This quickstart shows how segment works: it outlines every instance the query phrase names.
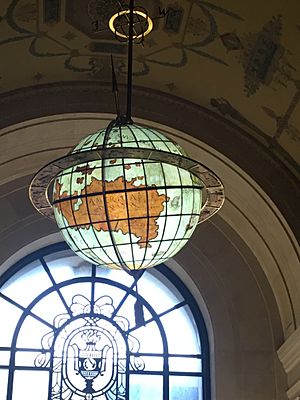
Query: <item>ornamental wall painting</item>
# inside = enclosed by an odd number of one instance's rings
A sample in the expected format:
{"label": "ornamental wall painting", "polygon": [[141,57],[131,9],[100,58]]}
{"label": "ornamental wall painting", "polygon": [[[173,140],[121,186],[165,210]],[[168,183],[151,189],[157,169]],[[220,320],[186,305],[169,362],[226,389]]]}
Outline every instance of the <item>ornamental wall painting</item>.
{"label": "ornamental wall painting", "polygon": [[[208,108],[238,125],[249,135],[257,139],[277,157],[284,158],[286,165],[294,174],[300,158],[299,132],[300,128],[299,99],[299,68],[298,45],[300,33],[296,10],[300,7],[296,0],[287,5],[277,0],[272,2],[272,6],[257,1],[257,4],[230,0],[225,2],[197,0],[191,1],[175,1],[144,0],[142,4],[154,20],[154,30],[146,39],[143,45],[136,46],[134,60],[135,85],[170,93]],[[100,0],[79,1],[45,0],[3,0],[0,6],[0,49],[6,62],[0,65],[0,91],[4,93],[22,87],[66,81],[82,81],[111,82],[110,55],[114,56],[116,72],[120,83],[125,82],[126,64],[126,44],[119,42],[107,28],[107,17],[117,10],[117,2]],[[230,105],[230,111],[224,113],[224,102]],[[259,10],[257,18],[253,18],[252,8]],[[25,68],[17,68],[20,58]],[[266,109],[271,110],[276,119],[268,113]]]}

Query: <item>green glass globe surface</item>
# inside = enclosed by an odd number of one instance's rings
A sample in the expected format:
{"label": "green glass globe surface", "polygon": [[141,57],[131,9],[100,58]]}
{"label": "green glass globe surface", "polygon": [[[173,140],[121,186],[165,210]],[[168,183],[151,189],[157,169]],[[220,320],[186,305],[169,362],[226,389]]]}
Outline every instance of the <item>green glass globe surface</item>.
{"label": "green glass globe surface", "polygon": [[[64,170],[56,177],[53,192],[53,204],[55,219],[67,243],[81,257],[97,265],[105,265],[112,268],[127,268],[131,270],[143,269],[157,265],[174,256],[188,241],[197,225],[202,205],[202,183],[198,177],[183,169],[160,160],[123,158],[113,158],[81,163]],[[115,126],[110,132],[105,144],[106,148],[117,148],[121,147],[154,149],[186,156],[183,149],[156,129],[154,129],[134,124]],[[106,130],[106,128],[87,136],[73,149],[72,153],[79,153],[85,151],[102,148]]]}

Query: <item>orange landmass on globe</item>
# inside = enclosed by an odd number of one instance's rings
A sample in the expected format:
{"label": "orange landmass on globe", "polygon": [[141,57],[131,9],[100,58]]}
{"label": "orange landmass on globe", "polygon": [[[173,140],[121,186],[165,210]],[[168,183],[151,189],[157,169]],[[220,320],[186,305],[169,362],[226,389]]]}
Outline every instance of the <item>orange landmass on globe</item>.
{"label": "orange landmass on globe", "polygon": [[[157,219],[164,208],[163,203],[169,201],[169,197],[163,194],[159,194],[153,185],[147,190],[145,185],[135,186],[136,178],[126,182],[127,193],[124,192],[124,181],[122,176],[111,182],[105,181],[105,185],[107,212],[107,216],[105,210],[103,193],[104,185],[102,181],[92,177],[91,183],[79,193],[76,190],[71,196],[67,191],[61,192],[62,185],[57,180],[55,186],[54,200],[57,211],[63,215],[67,221],[69,226],[75,229],[89,229],[91,225],[98,231],[112,231],[116,232],[120,230],[124,234],[131,233],[139,238],[138,243],[141,248],[150,247],[149,241],[155,239],[158,234],[158,228]],[[78,198],[72,199],[73,196],[84,196],[78,200]],[[107,193],[113,191],[121,191],[116,193]],[[108,217],[110,222],[110,228],[107,222]],[[130,228],[128,222],[128,217],[130,220]],[[75,204],[79,202],[79,206]]]}

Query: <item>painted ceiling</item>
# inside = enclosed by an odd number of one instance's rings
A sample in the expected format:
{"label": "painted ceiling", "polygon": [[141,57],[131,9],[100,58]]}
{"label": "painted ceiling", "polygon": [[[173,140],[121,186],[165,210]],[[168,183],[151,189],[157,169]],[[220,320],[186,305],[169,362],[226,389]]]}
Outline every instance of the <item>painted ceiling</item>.
{"label": "painted ceiling", "polygon": [[[238,125],[268,148],[297,174],[300,157],[300,0],[237,1],[233,0],[185,0],[177,1],[141,0],[139,5],[145,7],[154,21],[154,30],[145,40],[143,45],[136,45],[134,51],[134,84],[143,87],[147,87],[175,95],[210,109]],[[90,81],[107,82],[111,81],[110,55],[113,55],[118,81],[125,82],[127,45],[118,41],[107,28],[107,20],[119,7],[118,0],[0,0],[0,94],[22,87],[65,81]]]}

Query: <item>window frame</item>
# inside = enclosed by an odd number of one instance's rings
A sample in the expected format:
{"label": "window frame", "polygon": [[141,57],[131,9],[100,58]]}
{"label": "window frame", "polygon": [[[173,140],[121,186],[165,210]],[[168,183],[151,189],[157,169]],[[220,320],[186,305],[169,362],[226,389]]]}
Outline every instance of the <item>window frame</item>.
{"label": "window frame", "polygon": [[[201,345],[201,351],[202,369],[201,373],[202,379],[202,400],[211,400],[211,392],[210,359],[209,343],[207,331],[204,319],[199,307],[195,299],[187,287],[175,273],[170,268],[165,265],[160,265],[155,267],[165,278],[173,284],[183,297],[193,316],[199,336]],[[64,242],[60,242],[58,243],[52,244],[37,250],[19,260],[0,276],[0,288],[15,274],[27,265],[37,260],[40,260],[42,265],[43,257],[69,249],[68,245]],[[12,393],[13,387],[13,379],[8,378],[7,391],[7,399],[12,398],[8,393]],[[169,398],[169,386],[163,384],[163,399],[165,400]],[[13,336],[15,336],[19,324],[24,312],[23,311],[15,328]],[[11,377],[11,371],[13,367],[9,364],[7,368],[9,372],[7,376]],[[40,293],[35,299],[41,299],[44,297],[44,293]],[[162,373],[163,379],[165,379],[165,374],[169,378],[170,374],[169,369],[167,374]],[[9,349],[13,349],[12,343]],[[92,275],[89,280],[93,279]]]}

